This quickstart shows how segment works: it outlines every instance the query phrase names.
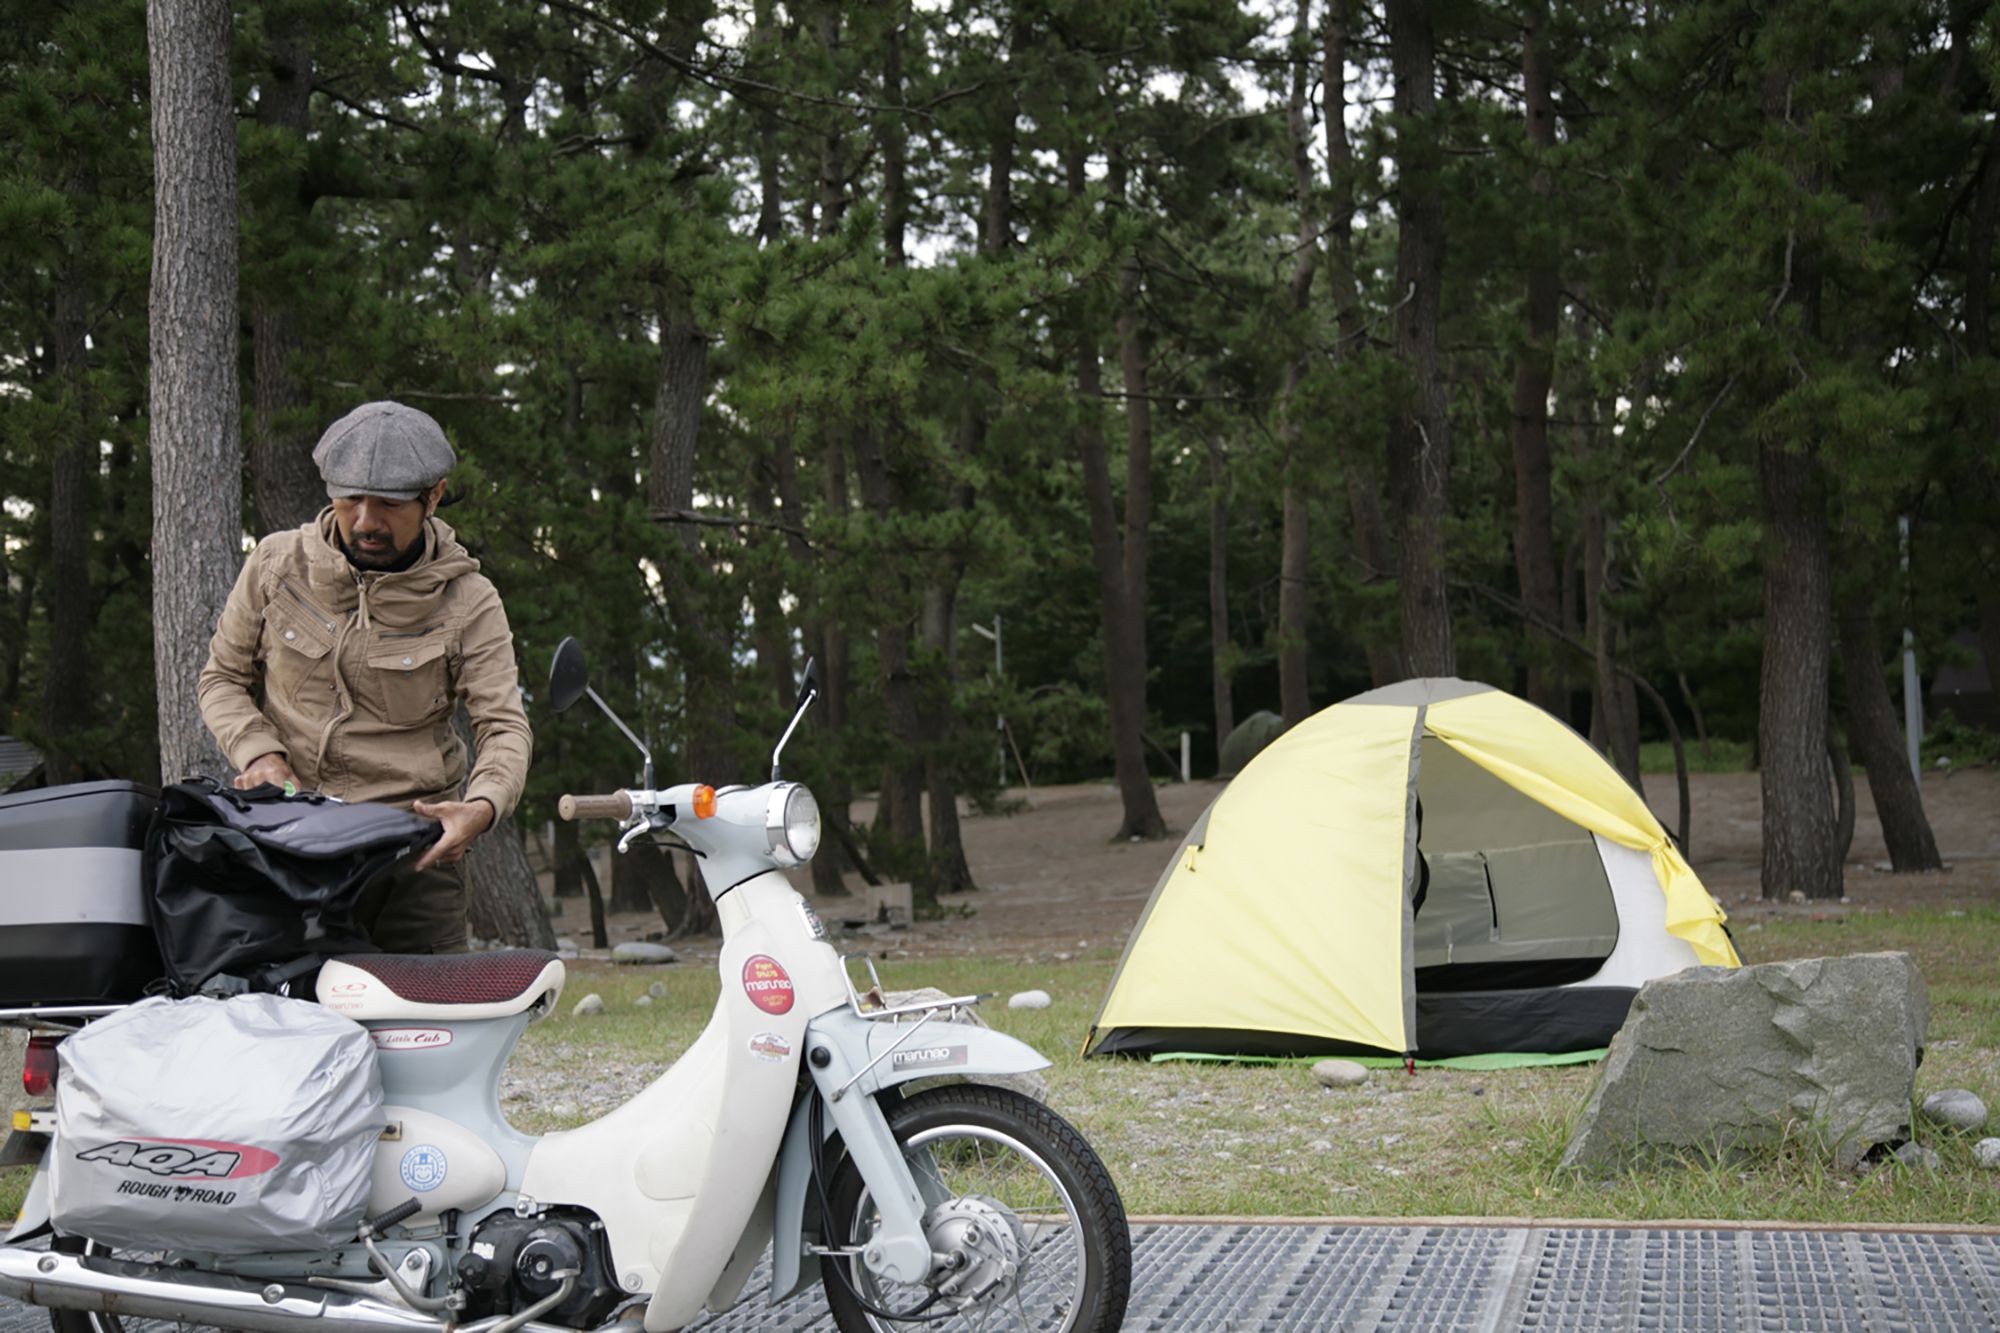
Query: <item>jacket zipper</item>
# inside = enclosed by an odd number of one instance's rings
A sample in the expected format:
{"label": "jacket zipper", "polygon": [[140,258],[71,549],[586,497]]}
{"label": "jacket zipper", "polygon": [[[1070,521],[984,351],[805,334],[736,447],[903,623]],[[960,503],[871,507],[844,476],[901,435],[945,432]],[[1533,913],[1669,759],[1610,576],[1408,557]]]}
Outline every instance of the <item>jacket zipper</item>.
{"label": "jacket zipper", "polygon": [[291,597],[311,613],[330,632],[335,632],[337,628],[336,623],[328,617],[328,613],[302,594],[290,582],[285,582],[282,586]]}

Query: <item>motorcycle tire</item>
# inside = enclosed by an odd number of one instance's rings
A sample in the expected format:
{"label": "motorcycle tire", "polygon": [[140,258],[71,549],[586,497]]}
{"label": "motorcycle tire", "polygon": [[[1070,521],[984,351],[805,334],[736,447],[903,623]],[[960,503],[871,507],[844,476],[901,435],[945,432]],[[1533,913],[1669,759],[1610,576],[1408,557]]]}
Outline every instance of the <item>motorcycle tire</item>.
{"label": "motorcycle tire", "polygon": [[[1078,1131],[1046,1106],[1012,1091],[983,1084],[954,1084],[925,1090],[884,1108],[892,1132],[934,1204],[929,1213],[934,1252],[949,1252],[969,1223],[992,1222],[995,1204],[1012,1213],[1010,1249],[1020,1271],[996,1291],[959,1311],[929,1283],[889,1284],[866,1270],[857,1256],[821,1256],[822,1279],[835,1322],[844,1333],[880,1333],[918,1329],[1035,1330],[1039,1333],[1114,1333],[1122,1324],[1131,1282],[1131,1242],[1121,1201],[1106,1168]],[[852,1158],[841,1159],[827,1195],[833,1219],[827,1228],[829,1245],[864,1243],[876,1216]]]}

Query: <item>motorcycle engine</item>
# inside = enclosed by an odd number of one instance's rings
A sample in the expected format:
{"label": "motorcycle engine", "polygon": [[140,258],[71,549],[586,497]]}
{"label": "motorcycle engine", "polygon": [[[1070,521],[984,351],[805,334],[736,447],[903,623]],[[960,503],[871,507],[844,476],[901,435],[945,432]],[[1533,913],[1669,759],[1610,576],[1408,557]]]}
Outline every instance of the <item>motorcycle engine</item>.
{"label": "motorcycle engine", "polygon": [[517,1313],[557,1293],[563,1280],[555,1274],[576,1269],[576,1282],[569,1297],[536,1318],[577,1328],[597,1328],[625,1295],[616,1284],[603,1226],[584,1210],[552,1208],[536,1218],[501,1213],[487,1218],[472,1232],[467,1252],[459,1261],[456,1274],[469,1303],[460,1318],[470,1319]]}

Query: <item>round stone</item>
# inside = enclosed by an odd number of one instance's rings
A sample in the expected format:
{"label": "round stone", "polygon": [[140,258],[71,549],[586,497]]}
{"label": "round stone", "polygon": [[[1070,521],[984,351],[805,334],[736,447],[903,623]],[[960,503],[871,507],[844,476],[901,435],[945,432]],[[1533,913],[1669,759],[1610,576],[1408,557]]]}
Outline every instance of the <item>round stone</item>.
{"label": "round stone", "polygon": [[602,1014],[606,1008],[605,1003],[601,996],[595,993],[585,995],[573,1008],[572,1017],[579,1017]]}
{"label": "round stone", "polygon": [[1964,1089],[1950,1089],[1928,1094],[1922,1104],[1922,1111],[1925,1117],[1940,1124],[1966,1132],[1976,1132],[1985,1127],[1988,1114],[1987,1106],[1976,1094]]}
{"label": "round stone", "polygon": [[1367,1082],[1369,1075],[1367,1068],[1353,1061],[1338,1059],[1322,1060],[1313,1065],[1311,1071],[1313,1078],[1323,1086],[1330,1088],[1340,1088],[1361,1086]]}
{"label": "round stone", "polygon": [[1914,1141],[1903,1143],[1895,1152],[1895,1157],[1907,1167],[1935,1170],[1940,1164],[1939,1155],[1932,1149]]}
{"label": "round stone", "polygon": [[1048,992],[1041,990],[1029,990],[1012,995],[1008,1002],[1009,1009],[1044,1009],[1050,1007],[1052,999]]}
{"label": "round stone", "polygon": [[1985,1138],[1975,1144],[1972,1150],[1974,1159],[1979,1167],[1989,1170],[2000,1170],[2000,1138]]}
{"label": "round stone", "polygon": [[674,963],[679,959],[677,953],[667,945],[643,941],[628,941],[618,945],[611,951],[611,959],[615,964],[630,965],[662,965]]}
{"label": "round stone", "polygon": [[636,1007],[649,1007],[654,1003],[653,996],[641,994],[634,1002]]}

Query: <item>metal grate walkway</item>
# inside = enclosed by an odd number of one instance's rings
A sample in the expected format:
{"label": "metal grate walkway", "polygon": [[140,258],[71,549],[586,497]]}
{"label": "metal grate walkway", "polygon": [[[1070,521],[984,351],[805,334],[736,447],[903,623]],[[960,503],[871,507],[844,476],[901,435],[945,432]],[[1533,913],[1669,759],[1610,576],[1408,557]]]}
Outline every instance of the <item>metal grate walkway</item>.
{"label": "metal grate walkway", "polygon": [[[1134,1287],[1125,1329],[1227,1333],[1282,1333],[1289,1330],[1508,1330],[1673,1333],[1714,1330],[1730,1333],[1992,1333],[2000,1328],[2000,1235],[1978,1234],[1445,1225],[1156,1224],[1134,1227]],[[693,1325],[703,1333],[803,1333],[834,1329],[818,1286],[773,1309],[759,1297]],[[43,1312],[0,1301],[0,1333],[47,1329]],[[768,1280],[761,1268],[749,1290]]]}

